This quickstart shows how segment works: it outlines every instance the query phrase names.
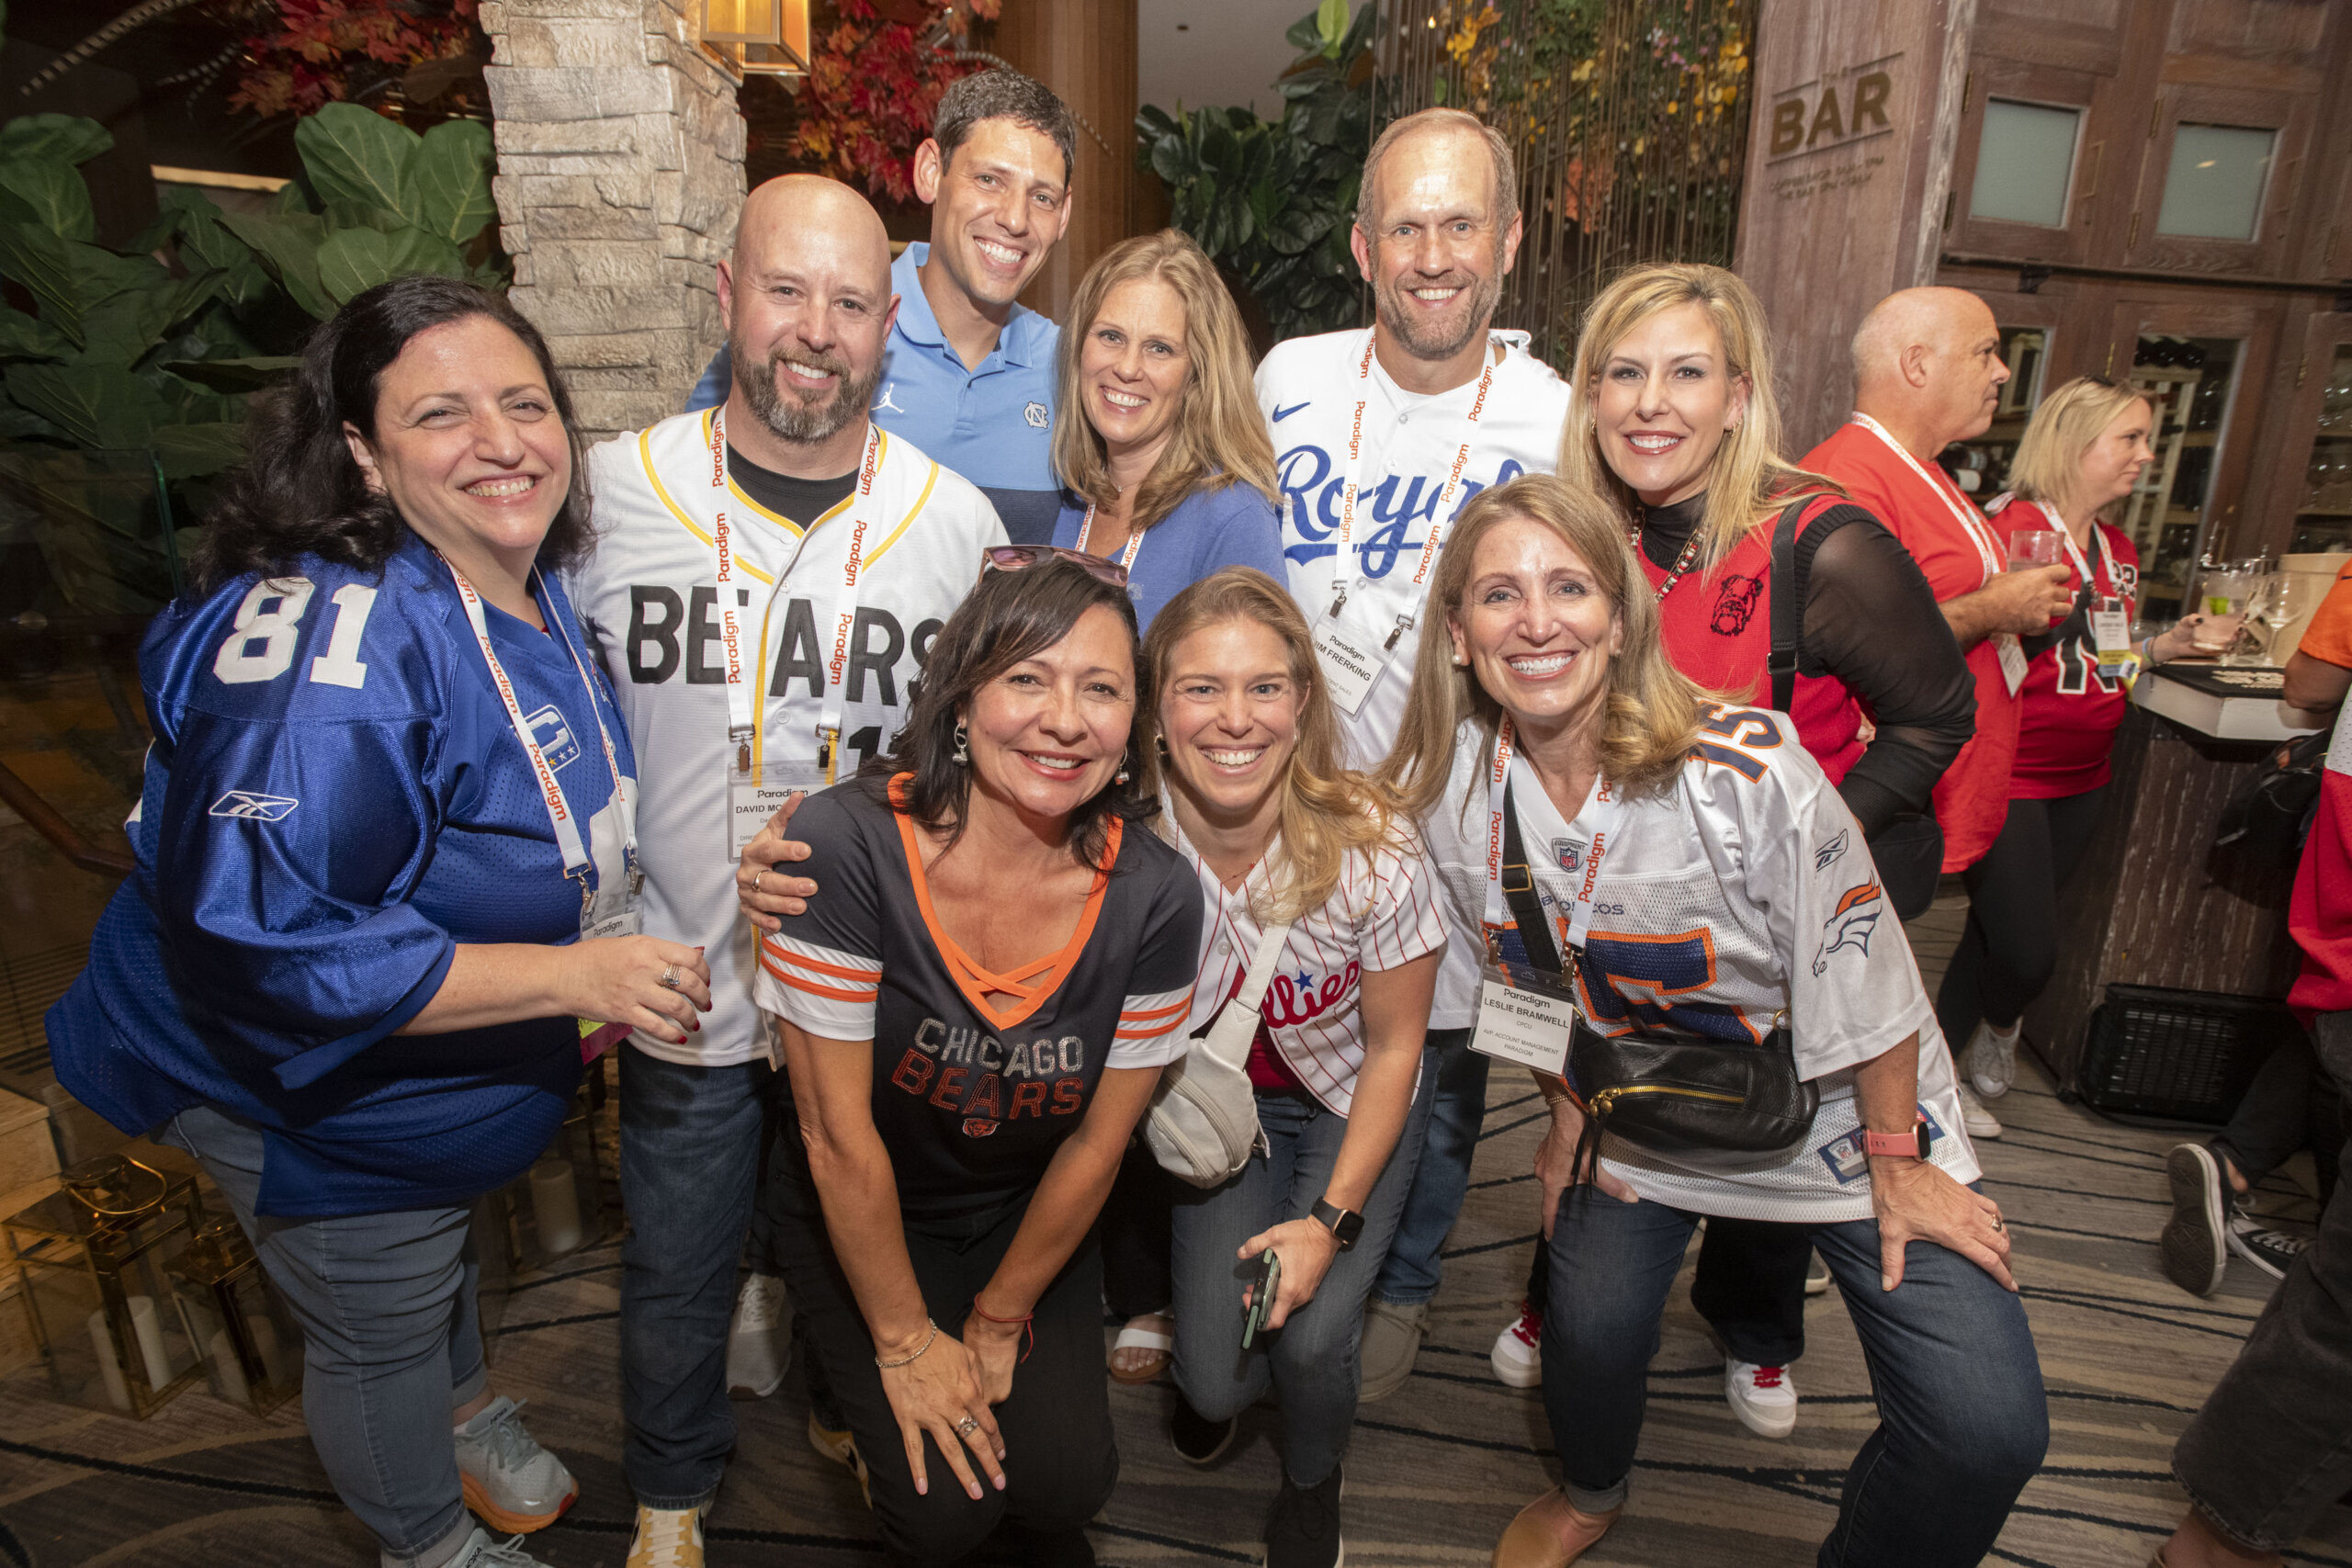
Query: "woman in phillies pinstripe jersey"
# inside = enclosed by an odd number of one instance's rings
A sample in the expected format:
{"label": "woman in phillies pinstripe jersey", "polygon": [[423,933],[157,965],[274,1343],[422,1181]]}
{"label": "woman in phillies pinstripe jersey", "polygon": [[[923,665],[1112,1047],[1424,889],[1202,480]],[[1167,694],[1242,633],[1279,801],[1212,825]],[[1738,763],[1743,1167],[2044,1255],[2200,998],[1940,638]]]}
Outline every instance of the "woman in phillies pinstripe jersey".
{"label": "woman in phillies pinstripe jersey", "polygon": [[[1405,1202],[1429,1110],[1418,1089],[1421,1047],[1445,931],[1441,891],[1408,822],[1358,774],[1340,767],[1338,717],[1319,682],[1309,628],[1286,590],[1251,568],[1227,568],[1183,590],[1155,617],[1146,643],[1146,690],[1156,703],[1166,828],[1196,871],[1207,904],[1191,1023],[1197,1036],[1240,987],[1264,934],[1289,926],[1248,1060],[1265,1145],[1242,1171],[1214,1190],[1180,1190],[1173,1219],[1176,1379],[1182,1393],[1172,1435],[1180,1455],[1204,1465],[1226,1449],[1238,1413],[1273,1386],[1283,1408],[1283,1480],[1265,1534],[1271,1568],[1327,1568],[1340,1560],[1340,1461],[1358,1400],[1357,1352],[1364,1303]],[[1266,1332],[1242,1353],[1244,1260],[1272,1249],[1282,1267]]]}

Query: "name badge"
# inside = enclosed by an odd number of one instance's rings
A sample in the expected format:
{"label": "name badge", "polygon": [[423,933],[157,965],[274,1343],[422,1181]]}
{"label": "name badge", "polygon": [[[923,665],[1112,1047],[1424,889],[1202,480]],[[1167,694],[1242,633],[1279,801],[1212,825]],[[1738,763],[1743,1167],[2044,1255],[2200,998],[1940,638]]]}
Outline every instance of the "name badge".
{"label": "name badge", "polygon": [[827,787],[823,772],[813,760],[798,761],[768,761],[756,779],[750,773],[730,769],[728,784],[729,863],[739,862],[744,850],[796,793],[813,793]]}
{"label": "name badge", "polygon": [[627,908],[583,925],[581,933],[582,941],[640,935],[642,929],[642,912],[633,903]]}
{"label": "name badge", "polygon": [[2000,668],[2009,694],[2014,695],[2020,690],[2028,670],[2028,660],[2022,650],[2019,638],[2013,633],[1995,633],[1993,638]]}
{"label": "name badge", "polygon": [[1328,693],[1336,705],[1351,718],[1356,716],[1385,665],[1389,652],[1376,639],[1328,616],[1316,623],[1314,645]]}
{"label": "name badge", "polygon": [[2134,659],[2130,636],[2128,613],[2120,608],[2093,610],[2089,617],[2096,651],[2098,674],[2111,679],[2125,672]]}
{"label": "name badge", "polygon": [[1496,1058],[1514,1062],[1555,1077],[1566,1077],[1569,1048],[1577,1011],[1569,990],[1523,968],[1513,972],[1490,963],[1484,964],[1478,1014],[1471,1049]]}

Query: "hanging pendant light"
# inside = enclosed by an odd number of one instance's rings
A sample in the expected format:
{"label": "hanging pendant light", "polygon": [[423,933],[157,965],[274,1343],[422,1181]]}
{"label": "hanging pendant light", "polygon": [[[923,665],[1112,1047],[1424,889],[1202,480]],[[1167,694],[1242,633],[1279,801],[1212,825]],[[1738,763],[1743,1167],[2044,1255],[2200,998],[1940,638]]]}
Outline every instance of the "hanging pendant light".
{"label": "hanging pendant light", "polygon": [[808,72],[810,51],[809,0],[701,0],[701,41],[706,50],[739,74],[803,75]]}

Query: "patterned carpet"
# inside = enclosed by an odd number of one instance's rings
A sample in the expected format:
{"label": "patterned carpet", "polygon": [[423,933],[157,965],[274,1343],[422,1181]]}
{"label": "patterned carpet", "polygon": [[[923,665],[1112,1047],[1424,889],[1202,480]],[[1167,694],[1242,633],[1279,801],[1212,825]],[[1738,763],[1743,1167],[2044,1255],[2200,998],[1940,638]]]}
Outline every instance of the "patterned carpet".
{"label": "patterned carpet", "polygon": [[[2157,1274],[2153,1241],[2166,1212],[2161,1153],[2177,1135],[2119,1127],[2061,1103],[2031,1070],[1998,1108],[2008,1136],[1982,1147],[1991,1187],[2018,1233],[2018,1270],[2052,1394],[2052,1450],[2004,1532],[1995,1560],[2038,1568],[2143,1564],[2184,1506],[2166,1464],[2174,1439],[2234,1353],[2270,1282],[2242,1262],[2211,1301],[2189,1298]],[[266,1422],[191,1393],[144,1424],[61,1406],[31,1371],[0,1382],[0,1561],[25,1567],[226,1568],[259,1562],[365,1567],[372,1545],[334,1499],[291,1408]],[[1549,1441],[1535,1393],[1507,1390],[1488,1371],[1487,1348],[1518,1298],[1534,1220],[1528,1166],[1535,1132],[1533,1098],[1499,1072],[1469,1201],[1449,1245],[1447,1279],[1417,1375],[1395,1399],[1363,1411],[1347,1465],[1348,1561],[1364,1564],[1482,1564],[1512,1511],[1548,1483]],[[1846,1463],[1875,1419],[1859,1348],[1835,1292],[1808,1308],[1809,1352],[1792,1371],[1804,1397],[1797,1434],[1775,1444],[1739,1428],[1720,1397],[1720,1360],[1679,1287],[1667,1316],[1628,1517],[1589,1562],[1656,1568],[1776,1568],[1808,1563],[1831,1522]],[[621,1477],[616,1365],[617,1249],[610,1242],[513,1287],[492,1341],[497,1386],[530,1402],[533,1430],[569,1460],[585,1487],[578,1507],[529,1548],[556,1568],[617,1568],[627,1549],[630,1503]],[[1251,1562],[1276,1475],[1269,1409],[1253,1412],[1233,1453],[1207,1472],[1179,1462],[1163,1438],[1168,1390],[1114,1388],[1123,1481],[1093,1533],[1105,1563]],[[842,1565],[879,1561],[854,1483],[804,1442],[805,1405],[795,1377],[773,1399],[740,1405],[741,1446],[708,1531],[712,1564]],[[2290,1562],[2352,1565],[2352,1511],[2335,1510]],[[1946,904],[1914,931],[1924,967],[1939,971],[1957,911]],[[2308,1220],[2313,1205],[2290,1180],[2274,1179],[2259,1196],[2265,1210]]]}

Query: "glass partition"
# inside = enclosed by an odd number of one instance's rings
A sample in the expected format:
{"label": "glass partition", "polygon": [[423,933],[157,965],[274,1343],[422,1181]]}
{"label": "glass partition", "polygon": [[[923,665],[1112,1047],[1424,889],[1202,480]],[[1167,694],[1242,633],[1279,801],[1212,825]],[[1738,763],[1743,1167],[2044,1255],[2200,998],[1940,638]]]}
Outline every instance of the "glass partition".
{"label": "glass partition", "polygon": [[2245,241],[2256,239],[2277,138],[2275,130],[2183,123],[2177,127],[2156,232],[2165,235]]}
{"label": "glass partition", "polygon": [[1972,217],[2062,229],[2066,223],[2070,184],[2082,117],[2080,109],[1987,98],[1969,212]]}

